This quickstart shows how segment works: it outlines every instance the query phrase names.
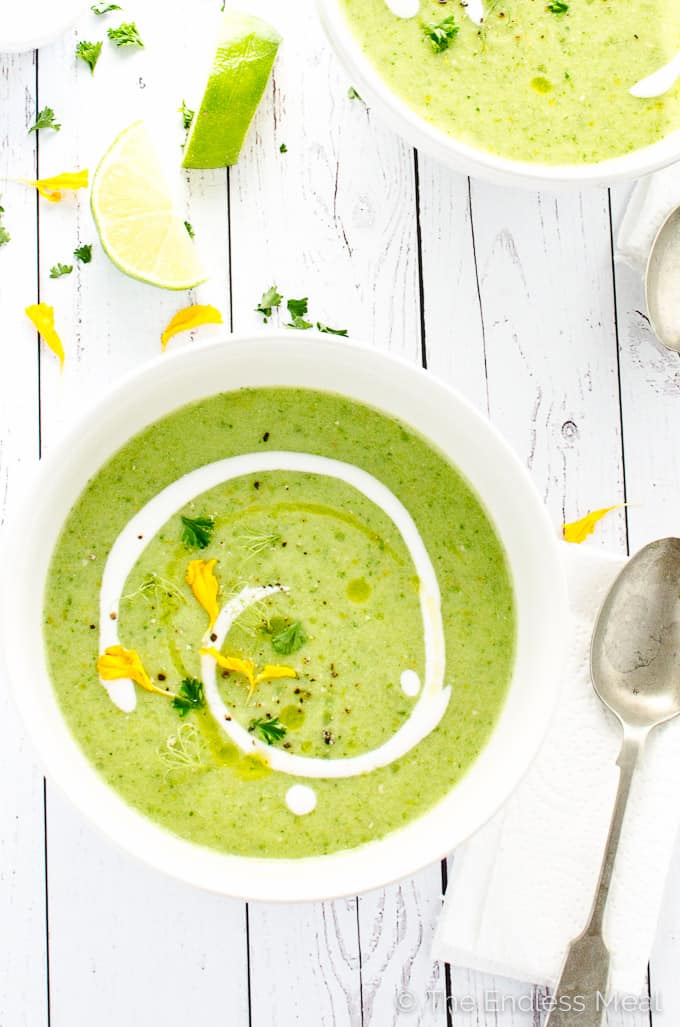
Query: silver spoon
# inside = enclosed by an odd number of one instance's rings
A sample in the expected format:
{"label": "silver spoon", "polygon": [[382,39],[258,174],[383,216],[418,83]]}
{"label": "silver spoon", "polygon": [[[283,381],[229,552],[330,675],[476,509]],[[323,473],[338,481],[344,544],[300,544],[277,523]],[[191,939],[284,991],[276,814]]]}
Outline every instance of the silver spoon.
{"label": "silver spoon", "polygon": [[672,538],[651,542],[627,563],[613,585],[598,616],[591,647],[591,673],[596,692],[605,705],[617,716],[623,728],[623,743],[617,762],[620,769],[619,785],[594,903],[587,926],[569,947],[545,1027],[599,1027],[603,1022],[610,970],[610,953],[603,935],[603,921],[632,778],[651,730],[680,714],[680,539]]}
{"label": "silver spoon", "polygon": [[670,350],[680,352],[680,206],[668,216],[657,233],[651,248],[646,270],[645,281],[646,303],[651,325],[658,339]]}

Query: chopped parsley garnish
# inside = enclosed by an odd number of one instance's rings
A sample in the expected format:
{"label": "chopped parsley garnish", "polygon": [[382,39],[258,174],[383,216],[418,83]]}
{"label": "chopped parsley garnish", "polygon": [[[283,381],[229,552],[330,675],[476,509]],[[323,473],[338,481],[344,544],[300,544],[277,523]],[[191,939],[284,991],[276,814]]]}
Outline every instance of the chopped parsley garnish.
{"label": "chopped parsley garnish", "polygon": [[137,46],[143,48],[144,46],[135,23],[132,22],[128,23],[123,23],[117,28],[109,28],[107,31],[108,38],[118,47],[129,46]]}
{"label": "chopped parsley garnish", "polygon": [[77,45],[75,53],[77,58],[82,59],[90,68],[92,74],[96,65],[101,53],[102,45],[101,41],[95,43],[87,41],[80,41]]}
{"label": "chopped parsley garnish", "polygon": [[180,108],[178,108],[178,112],[182,115],[184,129],[188,130],[192,123],[195,113],[195,111],[189,108],[183,99]]}
{"label": "chopped parsley garnish", "polygon": [[299,650],[306,643],[307,639],[300,621],[296,621],[272,636],[272,647],[278,653],[284,655],[288,655]]}
{"label": "chopped parsley garnish", "polygon": [[82,263],[86,264],[91,262],[92,258],[92,244],[84,244],[74,249],[74,257]]}
{"label": "chopped parsley garnish", "polygon": [[50,269],[49,277],[53,280],[72,273],[73,269],[73,265],[67,265],[59,262]]}
{"label": "chopped parsley garnish", "polygon": [[113,3],[108,4],[100,3],[91,5],[91,11],[96,15],[101,16],[113,11],[121,10],[122,9],[120,5]]}
{"label": "chopped parsley garnish", "polygon": [[552,0],[547,6],[547,10],[551,13],[558,14],[562,14],[567,12],[569,8],[569,4],[563,0]]}
{"label": "chopped parsley garnish", "polygon": [[288,152],[288,149],[286,144],[282,142],[279,148],[280,153],[284,154]]}
{"label": "chopped parsley garnish", "polygon": [[181,683],[178,695],[173,699],[172,704],[175,709],[179,710],[181,717],[185,717],[190,711],[202,708],[205,704],[204,690],[202,681],[193,678],[186,678]]}
{"label": "chopped parsley garnish", "polygon": [[431,44],[434,52],[440,53],[448,49],[452,41],[458,33],[459,29],[454,20],[453,16],[450,15],[437,24],[423,24],[423,30],[424,34]]}
{"label": "chopped parsley garnish", "polygon": [[33,125],[28,130],[29,134],[40,129],[46,128],[50,128],[56,131],[60,130],[62,124],[55,122],[55,113],[53,109],[49,107],[45,107],[39,112]]}
{"label": "chopped parsley garnish", "polygon": [[271,745],[285,737],[287,730],[285,726],[279,721],[278,716],[271,719],[257,718],[251,722],[248,729],[252,733],[258,733],[267,744]]}
{"label": "chopped parsley garnish", "polygon": [[348,329],[335,329],[320,322],[317,322],[317,330],[322,333],[329,334],[346,337],[348,334]]}
{"label": "chopped parsley garnish", "polygon": [[194,519],[181,515],[182,527],[182,540],[186,546],[203,549],[207,547],[211,540],[214,529],[214,520],[209,517],[199,517]]}
{"label": "chopped parsley garnish", "polygon": [[354,86],[350,86],[347,93],[349,99],[362,101],[362,98]]}
{"label": "chopped parsley garnish", "polygon": [[299,299],[289,299],[287,302],[287,308],[291,317],[291,321],[286,324],[286,327],[306,330],[312,328],[312,323],[304,318],[308,311],[308,297]]}
{"label": "chopped parsley garnish", "polygon": [[277,290],[276,284],[264,292],[256,309],[256,311],[262,314],[265,319],[265,323],[272,315],[273,308],[278,308],[283,300],[283,296]]}
{"label": "chopped parsley garnish", "polygon": [[[7,244],[11,238],[10,234],[1,222],[1,216],[0,219],[0,246]],[[4,212],[4,207],[0,205],[0,217]]]}
{"label": "chopped parsley garnish", "polygon": [[193,239],[195,238],[195,232],[192,225],[189,221],[185,220],[184,223],[185,228],[190,238]]}

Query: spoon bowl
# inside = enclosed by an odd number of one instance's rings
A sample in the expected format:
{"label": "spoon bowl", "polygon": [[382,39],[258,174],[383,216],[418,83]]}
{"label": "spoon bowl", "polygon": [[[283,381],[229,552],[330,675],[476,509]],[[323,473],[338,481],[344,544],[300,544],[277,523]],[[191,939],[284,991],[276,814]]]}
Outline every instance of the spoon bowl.
{"label": "spoon bowl", "polygon": [[672,211],[661,226],[653,242],[648,260],[645,277],[646,305],[652,328],[660,342],[671,351],[680,352],[680,290],[677,285],[680,278],[680,206]]}
{"label": "spoon bowl", "polygon": [[680,539],[670,538],[656,541],[647,546],[628,562],[614,584],[599,614],[591,646],[591,671],[594,687],[602,701],[624,722],[636,727],[652,727],[680,714]]}

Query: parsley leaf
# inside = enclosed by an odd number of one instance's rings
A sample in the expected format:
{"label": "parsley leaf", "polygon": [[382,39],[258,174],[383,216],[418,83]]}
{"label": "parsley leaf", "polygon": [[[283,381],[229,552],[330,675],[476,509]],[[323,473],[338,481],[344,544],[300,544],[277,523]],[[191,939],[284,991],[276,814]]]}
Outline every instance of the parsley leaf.
{"label": "parsley leaf", "polygon": [[72,273],[73,269],[73,265],[67,265],[59,262],[50,269],[49,277],[53,280]]}
{"label": "parsley leaf", "polygon": [[260,313],[264,316],[265,322],[271,317],[273,308],[278,308],[283,300],[283,296],[277,290],[276,284],[264,292],[256,309],[256,311]]}
{"label": "parsley leaf", "polygon": [[112,3],[108,4],[100,3],[98,4],[93,4],[90,9],[94,14],[99,16],[104,15],[110,12],[123,9],[118,4]]}
{"label": "parsley leaf", "polygon": [[347,337],[348,333],[348,329],[335,329],[317,321],[317,330],[322,333],[335,335],[340,336]]}
{"label": "parsley leaf", "polygon": [[109,28],[107,31],[108,38],[115,43],[117,47],[130,46],[137,46],[143,48],[144,46],[135,23],[131,22],[129,23],[122,23],[118,28]]}
{"label": "parsley leaf", "polygon": [[295,621],[287,627],[272,636],[272,646],[277,653],[284,655],[288,655],[299,650],[306,643],[307,639],[301,624],[299,621]]}
{"label": "parsley leaf", "polygon": [[74,249],[74,257],[82,263],[86,264],[91,262],[92,258],[92,244],[84,244]]}
{"label": "parsley leaf", "polygon": [[94,43],[86,41],[80,41],[77,46],[75,51],[76,57],[84,61],[90,68],[92,75],[102,50],[102,41]]}
{"label": "parsley leaf", "polygon": [[303,330],[307,330],[313,327],[312,323],[306,320],[302,316],[295,315],[290,322],[286,323],[285,327]]}
{"label": "parsley leaf", "polygon": [[453,16],[450,15],[437,24],[423,24],[423,31],[425,36],[431,43],[434,52],[440,53],[449,48],[451,42],[459,32],[459,28],[456,25]]}
{"label": "parsley leaf", "polygon": [[307,297],[299,299],[289,299],[287,302],[288,311],[292,318],[299,317],[304,317],[308,311],[308,299]]}
{"label": "parsley leaf", "polygon": [[11,238],[10,234],[1,222],[1,215],[4,214],[4,207],[0,205],[0,246],[7,244]]}
{"label": "parsley leaf", "polygon": [[190,711],[202,708],[205,704],[204,689],[202,681],[193,678],[187,678],[182,681],[179,690],[179,694],[172,700],[172,706],[179,711],[181,717],[185,717]]}
{"label": "parsley leaf", "polygon": [[288,149],[286,144],[285,143],[281,143],[280,148],[279,146],[280,153],[284,154],[288,152]]}
{"label": "parsley leaf", "polygon": [[178,112],[182,115],[184,129],[188,130],[192,123],[195,113],[195,111],[189,108],[183,99],[180,108],[178,108]]}
{"label": "parsley leaf", "polygon": [[362,98],[354,86],[350,86],[347,93],[349,99],[362,101]]}
{"label": "parsley leaf", "polygon": [[207,517],[199,517],[194,519],[181,515],[182,527],[182,540],[187,547],[195,547],[201,549],[206,548],[211,540],[214,529],[214,522],[213,518]]}
{"label": "parsley leaf", "polygon": [[43,128],[50,128],[56,131],[60,130],[62,124],[55,122],[55,113],[53,109],[49,107],[44,107],[37,115],[35,123],[28,129],[29,134]]}
{"label": "parsley leaf", "polygon": [[185,228],[190,238],[193,239],[195,238],[195,232],[191,223],[187,220],[185,220],[184,223]]}
{"label": "parsley leaf", "polygon": [[547,6],[547,10],[552,13],[557,14],[562,14],[567,12],[569,8],[569,4],[561,0],[552,0]]}
{"label": "parsley leaf", "polygon": [[251,733],[257,731],[267,744],[271,745],[285,737],[287,730],[285,726],[279,721],[278,716],[271,719],[257,718],[251,722],[248,729]]}

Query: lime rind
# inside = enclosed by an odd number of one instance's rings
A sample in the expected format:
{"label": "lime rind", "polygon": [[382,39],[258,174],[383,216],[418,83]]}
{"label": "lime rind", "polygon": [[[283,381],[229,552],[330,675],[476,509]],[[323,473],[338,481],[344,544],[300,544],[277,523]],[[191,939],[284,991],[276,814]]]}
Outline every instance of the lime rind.
{"label": "lime rind", "polygon": [[195,115],[189,130],[184,152],[183,167],[190,169],[206,169],[231,166],[237,161],[251,123],[266,88],[281,40],[280,34],[271,25],[259,18],[239,12],[225,12],[218,45],[200,106]]}

